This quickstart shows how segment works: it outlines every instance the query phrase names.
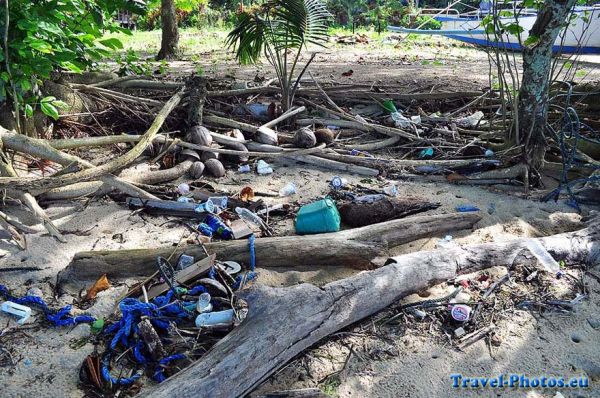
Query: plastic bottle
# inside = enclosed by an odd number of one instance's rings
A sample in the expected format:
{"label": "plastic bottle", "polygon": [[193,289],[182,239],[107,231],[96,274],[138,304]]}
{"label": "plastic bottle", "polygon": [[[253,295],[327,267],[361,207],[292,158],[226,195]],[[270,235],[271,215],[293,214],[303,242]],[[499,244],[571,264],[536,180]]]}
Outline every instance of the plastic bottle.
{"label": "plastic bottle", "polygon": [[233,324],[234,317],[234,313],[233,309],[229,309],[224,311],[210,312],[202,313],[198,315],[195,321],[196,327],[200,328],[221,325],[229,325]]}
{"label": "plastic bottle", "polygon": [[209,199],[204,203],[199,204],[195,209],[196,212],[201,213],[214,213],[215,211],[215,206],[213,202]]}
{"label": "plastic bottle", "polygon": [[200,223],[197,228],[199,232],[206,236],[211,237],[213,236],[213,231],[209,225],[205,223]]}
{"label": "plastic bottle", "polygon": [[228,197],[226,196],[220,196],[216,197],[209,197],[208,200],[210,201],[221,209],[223,209],[227,208],[228,201]]}
{"label": "plastic bottle", "polygon": [[382,200],[385,196],[382,194],[369,194],[371,195],[366,195],[360,196],[355,198],[354,201],[360,203],[372,203],[376,201]]}
{"label": "plastic bottle", "polygon": [[265,175],[273,173],[273,170],[270,165],[266,162],[260,159],[257,163],[256,167],[257,173],[261,175]]}
{"label": "plastic bottle", "polygon": [[533,239],[527,239],[526,245],[529,250],[536,258],[546,271],[556,275],[560,272],[560,265],[541,244],[537,240]]}
{"label": "plastic bottle", "polygon": [[202,293],[199,297],[197,302],[196,309],[199,313],[202,313],[211,312],[213,308],[211,302],[211,295],[208,293]]}
{"label": "plastic bottle", "polygon": [[281,197],[285,197],[293,195],[297,193],[296,187],[294,183],[291,182],[287,184],[284,187],[279,190],[279,196]]}
{"label": "plastic bottle", "polygon": [[213,232],[213,233],[222,238],[227,240],[233,238],[233,233],[231,229],[216,215],[208,213],[206,217],[205,222],[210,228]]}
{"label": "plastic bottle", "polygon": [[260,228],[264,227],[264,223],[262,220],[258,215],[247,209],[246,208],[236,207],[235,210],[238,215],[244,220],[249,222],[255,225]]}
{"label": "plastic bottle", "polygon": [[184,203],[189,203],[193,202],[193,199],[189,197],[185,196],[180,196],[177,200],[177,202]]}

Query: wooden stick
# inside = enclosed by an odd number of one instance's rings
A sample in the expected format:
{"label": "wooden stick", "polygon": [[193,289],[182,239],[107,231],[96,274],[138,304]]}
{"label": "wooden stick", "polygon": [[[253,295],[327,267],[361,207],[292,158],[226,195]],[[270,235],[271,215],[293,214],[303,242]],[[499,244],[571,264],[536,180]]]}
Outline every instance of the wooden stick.
{"label": "wooden stick", "polygon": [[87,92],[99,94],[103,95],[107,97],[121,100],[133,103],[140,104],[146,104],[152,106],[162,106],[165,104],[163,102],[146,98],[138,97],[126,94],[111,90],[105,89],[101,87],[93,86],[82,84],[69,84],[72,88],[83,92]]}

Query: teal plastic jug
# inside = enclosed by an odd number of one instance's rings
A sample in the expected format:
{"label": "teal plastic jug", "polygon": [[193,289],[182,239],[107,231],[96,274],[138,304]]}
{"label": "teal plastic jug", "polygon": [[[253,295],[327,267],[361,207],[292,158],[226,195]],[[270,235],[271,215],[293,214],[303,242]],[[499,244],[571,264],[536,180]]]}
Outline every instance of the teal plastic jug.
{"label": "teal plastic jug", "polygon": [[335,232],[340,230],[340,215],[334,201],[328,198],[302,206],[297,214],[296,221],[296,234],[314,234],[330,232]]}

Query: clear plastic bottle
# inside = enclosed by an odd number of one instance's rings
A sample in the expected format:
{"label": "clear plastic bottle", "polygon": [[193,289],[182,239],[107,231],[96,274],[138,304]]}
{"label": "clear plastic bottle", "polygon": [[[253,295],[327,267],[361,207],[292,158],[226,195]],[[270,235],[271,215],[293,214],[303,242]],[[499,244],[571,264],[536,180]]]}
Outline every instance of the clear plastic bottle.
{"label": "clear plastic bottle", "polygon": [[199,313],[211,312],[213,308],[211,302],[211,295],[208,293],[203,293],[199,296],[197,304],[196,309]]}
{"label": "clear plastic bottle", "polygon": [[256,169],[258,174],[263,175],[272,174],[273,170],[271,166],[266,162],[262,160],[257,161]]}
{"label": "clear plastic bottle", "polygon": [[246,208],[236,207],[235,210],[238,215],[244,220],[249,222],[255,225],[260,228],[264,228],[264,223],[260,217],[256,214]]}

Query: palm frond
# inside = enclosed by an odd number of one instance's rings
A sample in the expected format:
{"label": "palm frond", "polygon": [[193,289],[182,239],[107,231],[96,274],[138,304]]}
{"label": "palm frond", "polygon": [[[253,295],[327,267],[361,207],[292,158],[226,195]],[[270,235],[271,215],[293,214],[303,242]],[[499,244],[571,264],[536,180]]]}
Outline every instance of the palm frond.
{"label": "palm frond", "polygon": [[256,63],[260,57],[266,44],[267,37],[266,32],[268,28],[266,21],[261,18],[257,12],[244,12],[238,15],[234,28],[228,35],[226,42],[227,46],[234,49],[238,61],[243,64]]}
{"label": "palm frond", "polygon": [[328,38],[328,21],[330,14],[327,10],[325,4],[322,0],[271,0],[267,3],[273,11],[273,19],[277,21],[277,32],[278,41],[277,46],[284,43],[289,48],[296,48],[308,43],[324,46]]}

